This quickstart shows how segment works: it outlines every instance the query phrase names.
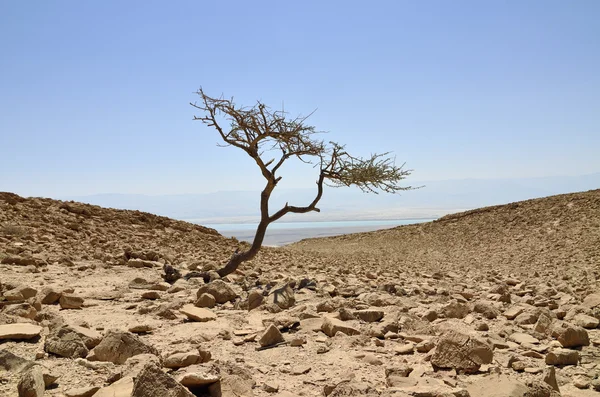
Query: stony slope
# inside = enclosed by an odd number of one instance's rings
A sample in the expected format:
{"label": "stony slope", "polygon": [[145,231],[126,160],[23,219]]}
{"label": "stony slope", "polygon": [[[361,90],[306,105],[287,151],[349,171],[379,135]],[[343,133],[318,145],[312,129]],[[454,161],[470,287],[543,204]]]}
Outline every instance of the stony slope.
{"label": "stony slope", "polygon": [[530,276],[536,272],[557,277],[569,276],[594,280],[600,276],[600,189],[586,192],[560,195],[479,209],[445,216],[434,222],[403,226],[387,230],[317,239],[308,239],[291,245],[290,249],[304,252],[309,251],[332,257],[339,262],[355,263],[357,259],[398,268],[440,270],[493,270]]}
{"label": "stony slope", "polygon": [[163,262],[179,268],[209,270],[225,262],[238,243],[209,229],[148,214],[0,193],[0,396],[17,396],[18,385],[34,396],[183,396],[199,395],[222,396],[396,396],[489,396],[492,389],[500,396],[557,396],[551,385],[559,387],[563,396],[588,396],[600,387],[600,295],[598,291],[598,244],[599,190],[494,207],[449,216],[433,223],[371,233],[305,241],[286,248],[266,249],[237,273],[205,285],[201,279],[179,280],[171,285],[161,279]]}

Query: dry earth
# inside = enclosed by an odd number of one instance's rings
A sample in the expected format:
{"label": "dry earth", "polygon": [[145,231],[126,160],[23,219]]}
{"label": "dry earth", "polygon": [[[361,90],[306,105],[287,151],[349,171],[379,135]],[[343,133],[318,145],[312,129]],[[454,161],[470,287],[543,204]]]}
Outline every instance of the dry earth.
{"label": "dry earth", "polygon": [[593,396],[600,390],[600,190],[520,202],[447,216],[435,222],[375,232],[303,241],[285,248],[267,248],[235,274],[206,284],[198,278],[167,283],[161,277],[165,263],[182,271],[219,268],[241,243],[223,237],[211,229],[144,213],[0,193],[0,396],[323,396],[572,396]]}

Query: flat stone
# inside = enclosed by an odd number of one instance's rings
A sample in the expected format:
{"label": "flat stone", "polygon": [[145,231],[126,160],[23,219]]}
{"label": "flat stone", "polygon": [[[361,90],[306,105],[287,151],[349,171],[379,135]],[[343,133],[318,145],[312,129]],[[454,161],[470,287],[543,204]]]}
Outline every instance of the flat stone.
{"label": "flat stone", "polygon": [[360,331],[355,328],[350,326],[346,324],[340,320],[328,317],[324,317],[322,322],[321,329],[324,333],[330,337],[333,337],[338,331],[350,336],[353,335],[359,335]]}
{"label": "flat stone", "polygon": [[539,340],[528,334],[524,333],[514,333],[509,336],[510,340],[516,343],[523,344],[538,344]]}
{"label": "flat stone", "polygon": [[16,323],[12,324],[8,324],[0,325],[0,340],[10,339],[15,340],[26,340],[34,338],[40,335],[42,327],[37,325],[26,323]]}
{"label": "flat stone", "polygon": [[572,319],[573,323],[581,327],[588,329],[593,329],[597,328],[600,322],[597,318],[588,315],[582,314],[578,314]]}
{"label": "flat stone", "polygon": [[207,309],[194,306],[195,305],[188,304],[178,310],[183,314],[186,315],[190,320],[194,321],[203,322],[212,321],[217,319],[217,315],[211,311]]}
{"label": "flat stone", "polygon": [[66,397],[89,397],[93,396],[100,390],[100,386],[95,386],[91,387],[84,387],[72,389],[66,391],[65,394]]}
{"label": "flat stone", "polygon": [[163,362],[163,366],[167,368],[180,368],[185,367],[199,363],[201,361],[201,357],[197,351],[191,351],[193,352],[177,353],[173,354],[167,357]]}
{"label": "flat stone", "polygon": [[394,349],[395,353],[402,355],[409,354],[413,354],[414,352],[414,344],[412,343],[407,343],[395,347]]}
{"label": "flat stone", "polygon": [[141,297],[144,299],[152,300],[156,300],[161,298],[161,296],[158,291],[152,290],[148,291],[146,291],[142,293]]}
{"label": "flat stone", "polygon": [[519,306],[513,306],[504,312],[503,314],[507,319],[512,320],[513,320],[524,311],[524,308]]}
{"label": "flat stone", "polygon": [[212,384],[217,382],[220,380],[220,376],[214,372],[212,368],[203,367],[199,365],[188,366],[184,371],[178,371],[174,374],[176,380],[184,386],[189,387],[193,387],[204,386]]}

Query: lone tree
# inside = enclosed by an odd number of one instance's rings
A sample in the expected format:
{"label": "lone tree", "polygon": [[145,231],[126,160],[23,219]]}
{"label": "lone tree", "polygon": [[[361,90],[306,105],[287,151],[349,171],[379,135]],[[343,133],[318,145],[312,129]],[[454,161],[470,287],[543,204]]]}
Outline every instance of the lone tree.
{"label": "lone tree", "polygon": [[[251,247],[243,251],[236,250],[224,267],[218,270],[218,274],[222,277],[233,272],[244,262],[253,259],[261,248],[268,226],[289,213],[305,213],[313,211],[320,212],[317,205],[323,195],[323,184],[335,187],[356,186],[365,192],[377,193],[381,191],[389,193],[412,189],[412,187],[402,187],[398,183],[409,175],[412,170],[406,170],[401,166],[396,166],[393,158],[388,157],[389,153],[373,154],[368,158],[354,157],[345,150],[345,146],[334,142],[326,142],[315,137],[319,132],[312,126],[306,124],[307,117],[289,118],[286,112],[272,109],[260,101],[251,107],[238,106],[230,99],[209,97],[201,88],[196,92],[200,97],[200,101],[190,104],[203,113],[193,118],[217,130],[225,146],[232,146],[240,149],[254,160],[266,181],[260,200],[260,220]],[[287,204],[272,214],[269,208],[269,198],[282,177],[277,174],[285,161],[294,157],[319,169],[316,194],[312,202],[305,206],[295,206]],[[207,280],[206,274],[199,274]]]}

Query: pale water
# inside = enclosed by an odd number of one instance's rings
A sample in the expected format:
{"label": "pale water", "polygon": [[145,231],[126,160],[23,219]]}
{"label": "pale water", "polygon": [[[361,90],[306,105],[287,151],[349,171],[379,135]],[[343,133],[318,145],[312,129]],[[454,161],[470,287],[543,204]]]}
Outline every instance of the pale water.
{"label": "pale water", "polygon": [[[269,225],[265,238],[264,245],[279,246],[299,241],[306,238],[333,236],[337,235],[371,231],[390,228],[403,225],[427,222],[435,219],[402,219],[400,220],[381,220],[359,221],[338,221],[316,222],[275,222]],[[246,223],[244,224],[204,224],[203,226],[215,229],[224,236],[229,237],[235,237],[239,240],[244,241],[251,242],[258,224]]]}

